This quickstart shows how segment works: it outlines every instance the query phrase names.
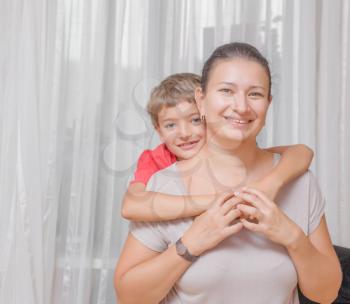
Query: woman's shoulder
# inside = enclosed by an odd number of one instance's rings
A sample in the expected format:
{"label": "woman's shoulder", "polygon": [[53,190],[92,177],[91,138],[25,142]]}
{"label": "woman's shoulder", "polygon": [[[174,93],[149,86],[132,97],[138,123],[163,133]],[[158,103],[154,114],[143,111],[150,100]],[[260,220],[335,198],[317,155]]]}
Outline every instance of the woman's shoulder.
{"label": "woman's shoulder", "polygon": [[290,208],[294,210],[302,210],[309,211],[320,207],[324,208],[325,200],[324,196],[319,186],[317,179],[314,174],[311,170],[307,170],[307,171],[283,187],[277,198],[278,204],[284,206],[288,209]]}
{"label": "woman's shoulder", "polygon": [[318,191],[319,189],[320,191],[317,178],[313,172],[309,169],[299,176],[295,178],[295,180],[291,182],[291,184],[296,183],[294,184],[300,185],[304,187],[307,187],[308,190],[315,190],[316,187]]}
{"label": "woman's shoulder", "polygon": [[319,191],[319,187],[318,184],[317,179],[312,171],[308,169],[308,170],[284,186],[282,190],[284,192],[291,192],[295,194],[300,194],[304,193],[309,194],[310,190],[314,191],[315,189]]}

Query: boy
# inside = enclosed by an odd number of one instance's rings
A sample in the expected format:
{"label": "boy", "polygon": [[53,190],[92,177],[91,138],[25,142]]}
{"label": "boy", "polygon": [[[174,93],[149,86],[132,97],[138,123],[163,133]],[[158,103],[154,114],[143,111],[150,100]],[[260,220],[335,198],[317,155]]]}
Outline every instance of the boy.
{"label": "boy", "polygon": [[[189,73],[173,74],[163,80],[159,85],[153,89],[147,108],[153,124],[163,143],[153,150],[146,150],[140,156],[134,178],[130,184],[123,200],[122,215],[126,219],[136,221],[148,221],[171,220],[199,215],[210,207],[211,203],[217,199],[215,195],[178,196],[146,191],[146,185],[153,174],[171,165],[175,162],[191,158],[197,154],[205,142],[205,126],[199,114],[194,97],[195,88],[200,86],[200,76]],[[295,145],[287,147],[276,147],[267,149],[271,152],[282,154],[281,160],[271,172],[261,180],[249,185],[266,193],[273,200],[282,186],[306,171],[311,163],[313,152],[307,147],[303,145]]]}

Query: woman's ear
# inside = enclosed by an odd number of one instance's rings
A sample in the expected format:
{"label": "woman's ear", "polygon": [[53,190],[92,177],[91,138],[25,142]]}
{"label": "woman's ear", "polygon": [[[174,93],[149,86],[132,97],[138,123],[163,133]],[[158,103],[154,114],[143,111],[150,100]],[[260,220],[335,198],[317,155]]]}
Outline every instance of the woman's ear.
{"label": "woman's ear", "polygon": [[204,114],[205,116],[205,111],[203,106],[204,102],[203,103],[204,95],[201,87],[197,87],[195,90],[195,99],[197,107],[199,111],[201,118]]}

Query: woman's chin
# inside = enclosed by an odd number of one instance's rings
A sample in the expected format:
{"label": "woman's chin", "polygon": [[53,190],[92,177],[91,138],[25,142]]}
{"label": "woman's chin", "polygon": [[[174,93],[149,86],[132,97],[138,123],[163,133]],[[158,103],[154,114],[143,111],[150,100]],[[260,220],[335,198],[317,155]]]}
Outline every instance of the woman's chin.
{"label": "woman's chin", "polygon": [[239,148],[244,144],[245,140],[244,138],[238,137],[225,137],[215,136],[217,137],[212,137],[211,140],[208,140],[209,145],[213,146],[218,148],[218,150],[231,150],[229,151],[235,150]]}

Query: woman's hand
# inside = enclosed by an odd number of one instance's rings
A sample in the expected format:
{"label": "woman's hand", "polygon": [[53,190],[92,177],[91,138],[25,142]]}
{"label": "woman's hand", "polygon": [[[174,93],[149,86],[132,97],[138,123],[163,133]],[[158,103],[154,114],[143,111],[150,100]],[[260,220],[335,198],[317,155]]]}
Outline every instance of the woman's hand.
{"label": "woman's hand", "polygon": [[[185,232],[182,238],[183,243],[188,249],[191,254],[198,256],[209,249],[213,248],[226,238],[229,236],[238,232],[243,228],[243,224],[238,220],[241,215],[241,211],[236,208],[236,204],[243,202],[242,199],[235,197],[233,193],[229,194],[226,193],[219,196],[218,200],[207,211],[196,217],[189,229]],[[238,221],[234,223],[235,219]]]}
{"label": "woman's hand", "polygon": [[249,188],[243,188],[241,192],[235,194],[249,204],[239,204],[235,207],[242,212],[241,222],[245,228],[251,231],[261,233],[271,240],[284,246],[288,246],[295,242],[300,233],[300,229],[298,225],[294,223],[291,219],[280,210],[275,203],[268,198],[265,194],[257,190]]}

